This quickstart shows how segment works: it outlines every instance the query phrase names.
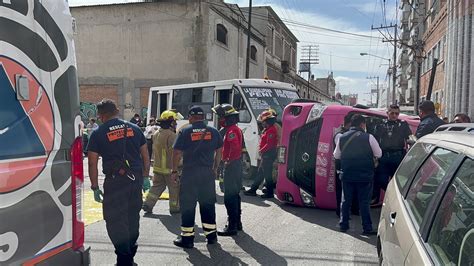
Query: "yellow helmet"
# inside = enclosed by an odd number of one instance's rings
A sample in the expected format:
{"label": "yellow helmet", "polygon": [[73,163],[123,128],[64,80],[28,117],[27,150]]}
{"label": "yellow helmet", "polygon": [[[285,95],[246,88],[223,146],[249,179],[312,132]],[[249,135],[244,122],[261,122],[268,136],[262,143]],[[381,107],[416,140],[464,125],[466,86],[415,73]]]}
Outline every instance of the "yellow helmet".
{"label": "yellow helmet", "polygon": [[175,112],[170,110],[167,110],[163,111],[160,117],[160,120],[177,120],[179,119],[178,115],[179,114]]}

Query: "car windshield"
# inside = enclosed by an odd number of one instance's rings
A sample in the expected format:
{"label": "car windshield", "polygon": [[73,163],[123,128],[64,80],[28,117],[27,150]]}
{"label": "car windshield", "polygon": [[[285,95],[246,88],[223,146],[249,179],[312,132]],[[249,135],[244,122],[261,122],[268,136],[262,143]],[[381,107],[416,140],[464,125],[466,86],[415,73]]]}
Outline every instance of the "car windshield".
{"label": "car windshield", "polygon": [[281,115],[285,107],[293,100],[299,98],[299,97],[296,91],[285,89],[268,88],[260,87],[243,87],[242,89],[243,93],[247,99],[251,109],[255,116],[256,117],[265,110],[269,108],[273,109],[277,112],[278,116],[277,120],[281,122]]}

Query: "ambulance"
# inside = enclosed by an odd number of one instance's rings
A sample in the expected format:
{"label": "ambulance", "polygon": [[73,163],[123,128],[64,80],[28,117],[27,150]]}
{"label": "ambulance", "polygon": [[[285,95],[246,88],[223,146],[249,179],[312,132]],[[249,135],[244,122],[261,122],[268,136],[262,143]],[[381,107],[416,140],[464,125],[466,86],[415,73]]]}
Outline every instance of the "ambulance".
{"label": "ambulance", "polygon": [[37,0],[0,0],[0,265],[89,265],[89,249],[84,246],[83,195],[83,183],[82,140],[80,136],[79,93],[76,72],[76,62],[73,38],[73,20],[66,0],[45,1]]}
{"label": "ambulance", "polygon": [[[185,116],[190,106],[196,105],[202,107],[206,114],[205,120],[208,124],[217,128],[217,117],[213,115],[211,108],[217,104],[226,103],[232,104],[239,112],[239,127],[243,130],[246,151],[243,155],[243,170],[244,176],[248,177],[252,174],[251,172],[257,165],[259,133],[257,121],[258,115],[263,111],[269,108],[274,109],[279,115],[277,121],[281,124],[281,115],[285,106],[295,99],[299,99],[296,87],[291,84],[275,81],[263,79],[235,79],[227,80],[158,87],[154,87],[150,88],[147,118],[158,117],[165,109],[175,109]],[[189,122],[186,120],[178,121],[178,128]]]}

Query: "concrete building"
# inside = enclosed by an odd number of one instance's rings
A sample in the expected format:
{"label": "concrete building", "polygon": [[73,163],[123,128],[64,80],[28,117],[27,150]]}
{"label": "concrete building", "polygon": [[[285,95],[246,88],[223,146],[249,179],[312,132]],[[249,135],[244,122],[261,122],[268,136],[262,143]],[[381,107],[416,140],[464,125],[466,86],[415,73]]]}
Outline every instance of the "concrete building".
{"label": "concrete building", "polygon": [[460,1],[454,0],[447,0],[446,6],[447,18],[447,23],[446,42],[447,47],[446,56],[446,71],[445,75],[446,89],[444,100],[445,107],[443,114],[451,119],[457,113],[466,113],[472,118],[474,115],[474,69],[472,66],[474,62],[474,54],[472,51],[474,43],[474,39],[472,35],[474,2],[473,0]]}
{"label": "concrete building", "polygon": [[[418,86],[418,79],[417,72],[418,66],[417,57],[420,56],[421,47],[421,43],[424,31],[423,17],[425,6],[425,0],[420,0],[415,3],[411,0],[403,0],[400,2],[401,16],[401,20],[399,25],[400,29],[401,42],[399,53],[397,67],[397,100],[400,105],[409,106],[414,106],[415,99]],[[419,49],[414,49],[419,46]]]}
{"label": "concrete building", "polygon": [[[71,12],[76,21],[76,36],[75,40],[81,101],[88,102],[96,102],[106,96],[117,101],[124,117],[129,118],[135,113],[143,113],[147,105],[148,91],[151,86],[181,84],[239,78],[245,78],[245,68],[247,33],[245,17],[236,5],[228,5],[219,0],[200,1],[196,0],[163,0],[158,2],[118,4],[72,7]],[[261,78],[265,77],[265,36],[257,30],[252,30],[251,43],[250,78]]]}
{"label": "concrete building", "polygon": [[433,73],[433,65],[434,59],[438,59],[432,91],[431,100],[435,103],[436,111],[440,116],[444,113],[445,105],[445,84],[446,41],[447,21],[447,0],[427,0],[426,4],[431,7],[429,11],[430,13],[426,15],[425,27],[425,31],[423,35],[424,51],[425,56],[423,60],[420,84],[420,96],[421,100],[426,99],[427,96],[430,79]]}
{"label": "concrete building", "polygon": [[332,97],[334,97],[336,92],[336,82],[333,77],[333,73],[331,72],[328,76],[327,78],[317,78],[312,80],[312,83],[319,89],[324,93]]}

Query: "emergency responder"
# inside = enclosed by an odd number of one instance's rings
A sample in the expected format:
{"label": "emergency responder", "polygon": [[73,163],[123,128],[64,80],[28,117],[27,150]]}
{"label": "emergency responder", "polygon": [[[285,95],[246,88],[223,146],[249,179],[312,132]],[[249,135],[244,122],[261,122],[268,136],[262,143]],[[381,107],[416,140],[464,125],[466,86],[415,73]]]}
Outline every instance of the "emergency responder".
{"label": "emergency responder", "polygon": [[152,116],[149,121],[149,123],[146,127],[144,133],[147,143],[148,150],[149,154],[149,158],[151,162],[153,151],[153,136],[155,133],[159,128],[160,127],[156,124],[155,117]]}
{"label": "emergency responder", "polygon": [[155,156],[153,167],[153,171],[154,175],[152,179],[153,184],[147,196],[142,208],[147,214],[152,213],[153,208],[163,192],[168,186],[169,196],[169,212],[172,214],[179,213],[179,184],[172,180],[171,175],[171,170],[173,146],[176,136],[177,114],[169,110],[165,110],[161,115],[159,120],[157,121],[160,128],[153,136],[153,148]]}
{"label": "emergency responder", "polygon": [[196,203],[199,202],[201,216],[203,229],[207,239],[208,244],[213,244],[217,242],[215,204],[216,200],[215,177],[220,158],[223,141],[219,133],[215,128],[208,126],[204,123],[204,112],[202,108],[197,106],[192,106],[189,111],[189,125],[181,129],[174,144],[172,170],[172,176],[173,180],[178,181],[178,176],[177,171],[179,162],[183,157],[183,166],[180,183],[181,235],[174,241],[174,245],[185,248],[192,248],[194,245],[194,233],[195,213]]}
{"label": "emergency responder", "polygon": [[418,139],[422,137],[435,131],[435,129],[441,125],[446,123],[435,114],[435,107],[433,101],[426,100],[421,102],[418,108],[419,110],[419,114],[421,121],[419,124],[415,134],[416,138]]}
{"label": "emergency responder", "polygon": [[224,141],[222,152],[222,161],[224,164],[224,204],[225,204],[228,216],[228,223],[223,230],[218,232],[218,235],[225,236],[229,236],[236,235],[239,228],[242,229],[241,218],[241,199],[239,194],[242,186],[242,163],[241,161],[242,153],[243,133],[237,125],[239,121],[239,113],[231,104],[219,104],[212,108],[212,111],[219,117],[219,123],[225,127],[226,131],[223,141]]}
{"label": "emergency responder", "polygon": [[368,235],[376,234],[373,230],[370,214],[370,202],[375,168],[374,157],[381,158],[382,152],[376,140],[372,135],[365,132],[366,128],[365,118],[362,115],[356,114],[351,119],[351,126],[350,130],[342,135],[337,143],[334,152],[334,157],[341,160],[343,194],[342,199],[340,226],[340,231],[345,232],[349,229],[350,210],[352,202],[353,195],[357,194],[359,202],[359,208],[362,221],[363,230],[363,234]]}
{"label": "emergency responder", "polygon": [[412,133],[408,124],[406,121],[398,119],[400,113],[400,109],[398,105],[392,103],[387,110],[388,119],[384,120],[383,123],[377,125],[375,128],[374,136],[378,142],[382,150],[382,154],[375,174],[372,200],[371,204],[376,204],[379,202],[380,194],[380,189],[386,190],[388,184],[390,179],[394,174],[406,153],[406,148],[409,137]]}
{"label": "emergency responder", "polygon": [[[105,99],[97,104],[98,115],[103,124],[91,134],[88,147],[89,176],[95,200],[103,203],[103,214],[106,225],[107,232],[114,246],[117,257],[117,265],[133,265],[134,257],[138,249],[137,241],[139,234],[139,214],[142,204],[142,187],[145,192],[150,187],[149,176],[149,165],[148,154],[145,137],[140,129],[135,125],[117,118],[119,111],[112,100]],[[98,185],[98,161],[101,155],[105,179],[102,192]]]}
{"label": "emergency responder", "polygon": [[[337,202],[336,211],[336,215],[340,218],[341,201],[342,197],[342,185],[340,177],[341,170],[340,159],[336,159],[335,162],[336,178],[335,182],[336,192],[336,204]],[[351,125],[351,119],[354,113],[349,113],[344,117],[343,124],[337,131],[334,137],[334,148],[340,137],[344,134],[344,133],[348,131]],[[354,195],[353,198],[351,208],[351,212],[354,216],[359,214],[359,207],[358,202],[357,195]]]}
{"label": "emergency responder", "polygon": [[264,129],[263,130],[261,138],[259,145],[259,154],[262,159],[259,165],[259,171],[262,171],[262,175],[258,174],[250,189],[244,192],[245,195],[254,196],[256,195],[256,191],[262,182],[262,179],[265,179],[266,187],[266,192],[260,197],[265,198],[273,198],[274,196],[273,192],[274,188],[272,174],[273,164],[275,160],[277,155],[278,135],[277,130],[275,126],[276,119],[272,112],[268,111],[264,111],[259,117]]}

